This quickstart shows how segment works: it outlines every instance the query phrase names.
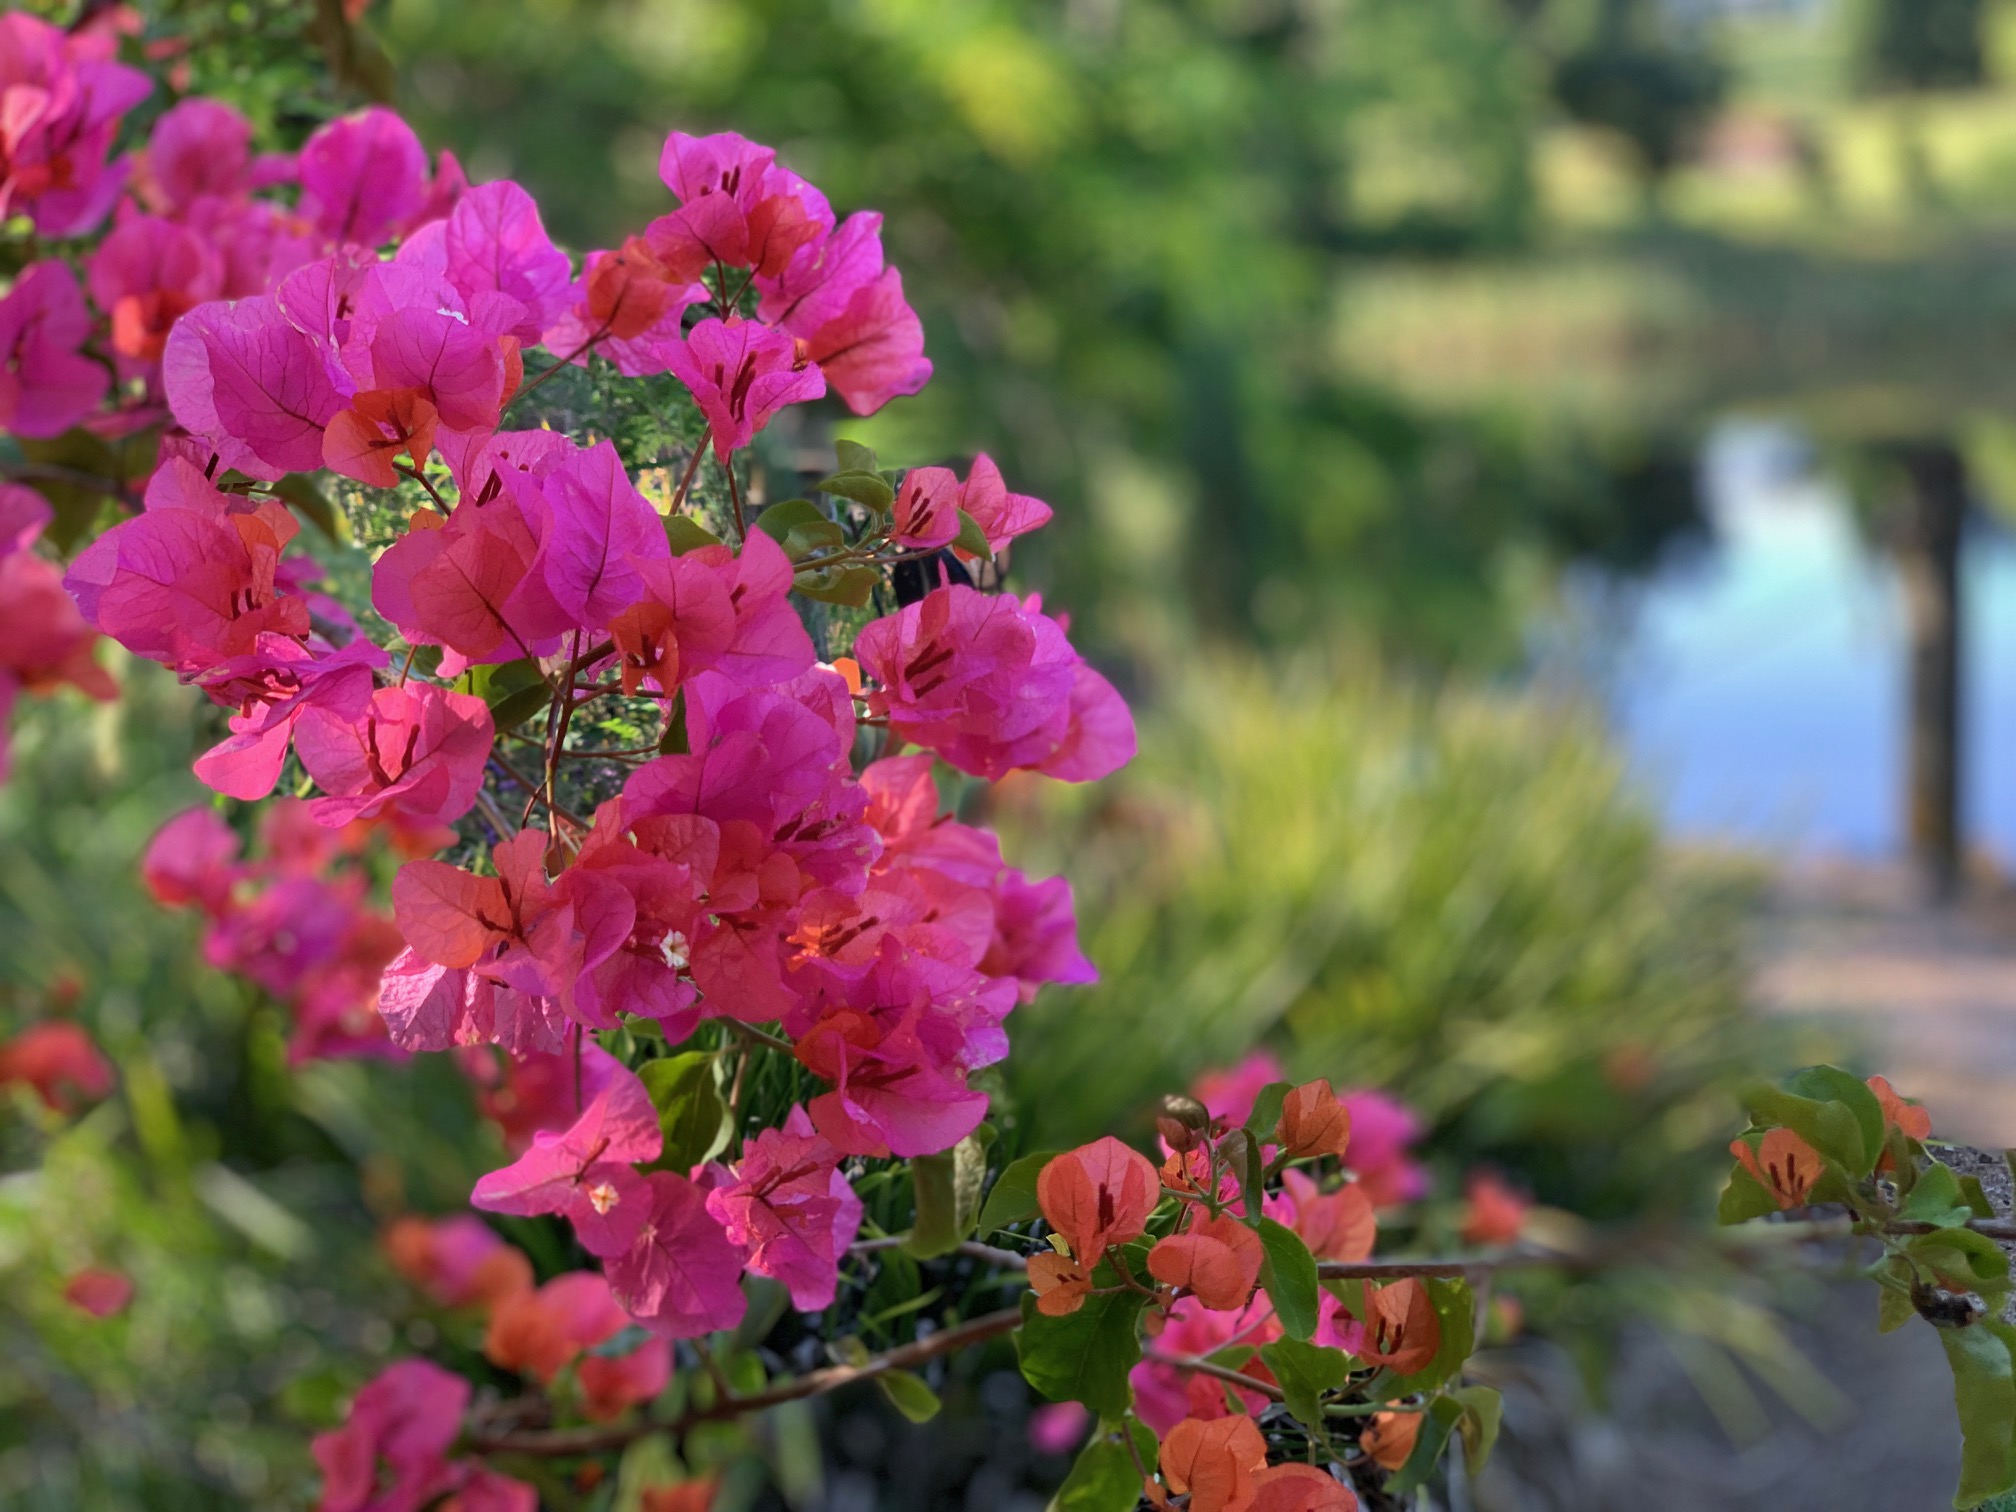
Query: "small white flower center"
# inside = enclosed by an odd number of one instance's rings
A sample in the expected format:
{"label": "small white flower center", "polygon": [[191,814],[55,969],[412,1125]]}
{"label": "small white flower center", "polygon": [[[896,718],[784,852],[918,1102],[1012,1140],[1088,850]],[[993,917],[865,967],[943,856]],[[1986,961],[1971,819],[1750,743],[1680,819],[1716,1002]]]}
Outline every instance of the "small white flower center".
{"label": "small white flower center", "polygon": [[667,968],[676,971],[684,971],[690,964],[689,941],[683,933],[677,930],[669,930],[658,943],[661,957]]}
{"label": "small white flower center", "polygon": [[620,1194],[612,1183],[602,1182],[588,1189],[586,1194],[591,1204],[599,1215],[605,1216],[620,1202]]}

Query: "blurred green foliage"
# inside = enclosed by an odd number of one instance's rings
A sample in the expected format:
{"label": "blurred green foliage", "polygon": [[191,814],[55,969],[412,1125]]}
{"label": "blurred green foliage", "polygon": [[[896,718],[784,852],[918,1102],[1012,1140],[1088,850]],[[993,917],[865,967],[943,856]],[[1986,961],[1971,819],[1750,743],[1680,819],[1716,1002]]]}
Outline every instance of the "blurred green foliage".
{"label": "blurred green foliage", "polygon": [[1281,667],[1213,657],[1186,664],[1160,684],[1139,762],[1093,792],[1044,790],[1006,813],[1010,853],[1068,859],[1100,985],[1044,999],[1018,1018],[1012,1084],[1044,1147],[1119,1125],[1141,1129],[1156,1097],[1266,1041],[1280,1049],[1291,1075],[1392,1089],[1424,1112],[1451,1170],[1486,1159],[1519,1171],[1543,1200],[1596,1219],[1705,1209],[1722,1157],[1731,1086],[1789,1053],[1747,1012],[1742,929],[1758,876],[1738,860],[1673,853],[1588,712],[1550,699],[1452,686],[1430,691],[1384,673],[1368,658],[1310,656]]}
{"label": "blurred green foliage", "polygon": [[1546,53],[1502,0],[1366,0],[1324,8],[1256,0],[1086,0],[1025,6],[996,0],[554,0],[504,8],[393,0],[370,19],[400,68],[400,105],[481,177],[514,174],[537,194],[557,235],[606,246],[670,207],[655,166],[666,130],[732,129],[774,145],[846,210],[872,206],[886,214],[885,242],[923,316],[937,376],[923,395],[848,429],[905,463],[988,449],[1018,485],[1060,506],[1056,528],[1028,546],[1034,578],[1070,604],[1094,639],[1124,637],[1101,587],[1152,554],[1163,592],[1209,632],[1287,642],[1349,619],[1415,658],[1515,659],[1528,586],[1507,565],[1584,554],[1641,560],[1643,539],[1692,520],[1642,512],[1605,439],[1521,420],[1431,415],[1345,376],[1333,310],[1357,260],[1399,252],[1441,256],[1520,243],[1532,230],[1531,143],[1548,111]]}

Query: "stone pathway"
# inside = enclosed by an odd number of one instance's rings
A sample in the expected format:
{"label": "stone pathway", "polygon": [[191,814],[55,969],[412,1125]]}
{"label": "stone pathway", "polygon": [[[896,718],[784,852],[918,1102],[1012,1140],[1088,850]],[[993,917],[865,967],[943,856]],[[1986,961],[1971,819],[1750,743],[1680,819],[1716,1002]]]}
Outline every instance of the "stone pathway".
{"label": "stone pathway", "polygon": [[2006,886],[1986,887],[1955,911],[1926,908],[1908,872],[1901,867],[1829,862],[1803,866],[1780,882],[1760,932],[1757,988],[1762,1002],[1773,1011],[1806,1016],[1841,1030],[1870,1068],[1883,1071],[1901,1091],[1925,1103],[1933,1111],[1935,1134],[1959,1142],[1996,1149],[2016,1146],[2016,894]]}

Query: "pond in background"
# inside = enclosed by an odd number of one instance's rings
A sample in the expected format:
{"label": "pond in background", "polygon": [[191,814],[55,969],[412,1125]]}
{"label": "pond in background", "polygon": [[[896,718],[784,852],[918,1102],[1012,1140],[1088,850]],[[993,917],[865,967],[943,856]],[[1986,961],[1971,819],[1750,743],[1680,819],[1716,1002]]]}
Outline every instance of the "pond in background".
{"label": "pond in background", "polygon": [[[1619,735],[1676,834],[1724,838],[1781,852],[1888,857],[1902,853],[1905,683],[1903,608],[1895,572],[1864,540],[1837,484],[1813,473],[1802,437],[1781,425],[1731,421],[1714,430],[1702,458],[1703,503],[1714,529],[1713,543],[1675,562],[1631,594],[1621,648],[1607,656],[1602,680]],[[1969,840],[2008,866],[2016,863],[2016,545],[2003,530],[1973,528],[1964,554],[1966,807]],[[1585,584],[1584,603],[1610,595]]]}

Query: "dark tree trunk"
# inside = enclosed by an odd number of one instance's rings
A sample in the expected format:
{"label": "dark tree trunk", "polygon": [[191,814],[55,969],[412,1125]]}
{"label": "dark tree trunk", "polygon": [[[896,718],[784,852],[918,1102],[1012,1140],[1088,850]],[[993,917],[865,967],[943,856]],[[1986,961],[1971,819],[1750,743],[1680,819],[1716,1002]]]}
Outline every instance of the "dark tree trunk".
{"label": "dark tree trunk", "polygon": [[1960,559],[1967,484],[1963,462],[1952,444],[1940,442],[1904,445],[1895,452],[1905,483],[1897,545],[1906,606],[1909,651],[1908,830],[1912,850],[1938,901],[1956,897],[1961,884],[1964,844],[1962,805],[1962,617]]}

